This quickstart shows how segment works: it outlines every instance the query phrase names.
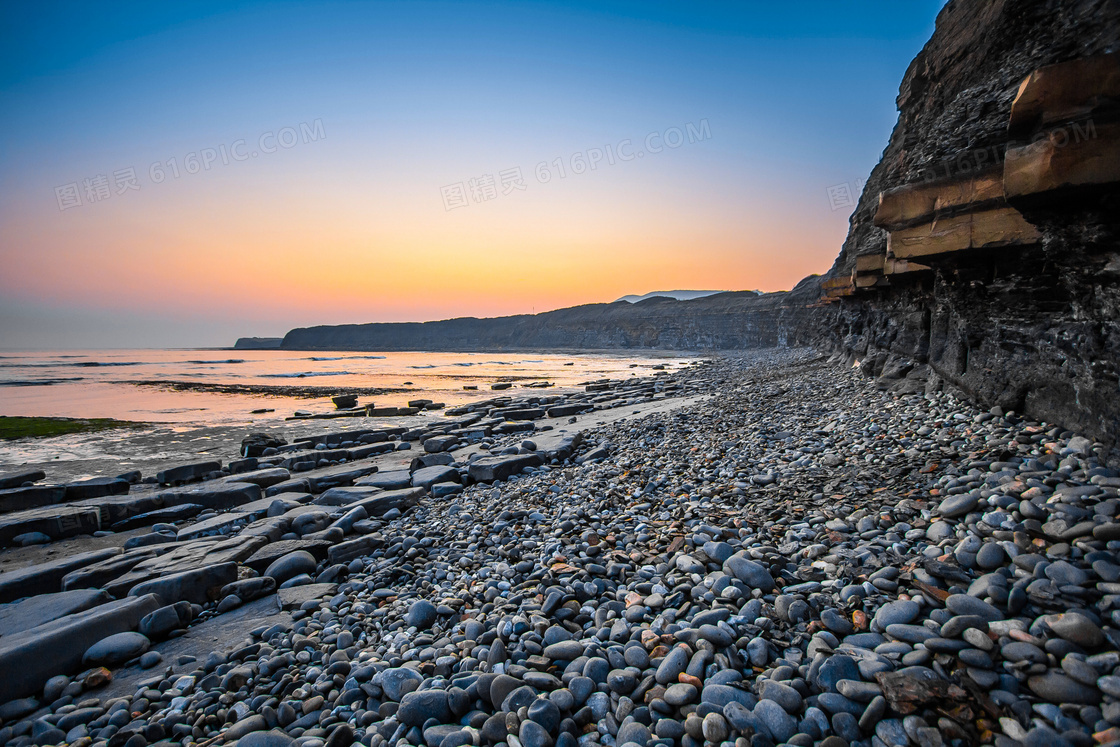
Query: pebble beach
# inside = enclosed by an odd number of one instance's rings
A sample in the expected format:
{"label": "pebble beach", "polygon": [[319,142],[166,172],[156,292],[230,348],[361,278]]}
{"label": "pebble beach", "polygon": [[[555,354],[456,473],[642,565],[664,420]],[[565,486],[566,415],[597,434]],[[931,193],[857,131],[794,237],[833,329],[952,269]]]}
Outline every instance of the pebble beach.
{"label": "pebble beach", "polygon": [[[62,584],[30,569],[0,572],[0,588],[19,595],[0,604],[0,661],[17,662],[55,629],[113,605],[140,605],[127,625],[92,642],[80,660],[27,687],[28,671],[5,670],[11,696],[0,708],[0,745],[152,745],[513,747],[855,745],[1094,745],[1120,742],[1120,478],[1115,451],[1059,427],[866,377],[847,361],[802,349],[720,356],[688,368],[607,385],[550,406],[571,408],[548,418],[540,402],[478,403],[447,413],[457,429],[370,439],[376,471],[324,443],[310,469],[289,471],[252,501],[186,515],[120,529],[121,552],[72,567]],[[285,452],[258,439],[253,475],[278,469]],[[190,487],[241,484],[228,464]],[[175,654],[175,646],[213,629],[210,650]],[[250,607],[260,619],[219,627]],[[41,626],[15,629],[7,622],[47,617]],[[81,606],[61,616],[42,612],[67,604]],[[72,559],[81,537],[64,540]]]}

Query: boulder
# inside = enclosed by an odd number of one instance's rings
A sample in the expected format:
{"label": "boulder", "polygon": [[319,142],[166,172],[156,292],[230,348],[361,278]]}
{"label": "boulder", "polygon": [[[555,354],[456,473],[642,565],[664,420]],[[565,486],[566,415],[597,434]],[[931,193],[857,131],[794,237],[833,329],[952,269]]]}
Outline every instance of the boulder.
{"label": "boulder", "polygon": [[150,639],[158,640],[164,638],[174,630],[184,628],[192,621],[192,607],[189,602],[183,601],[161,607],[149,613],[140,620],[138,627],[139,632]]}
{"label": "boulder", "polygon": [[265,571],[263,576],[273,578],[278,585],[300,574],[313,574],[317,565],[316,558],[306,551],[296,551],[287,554],[275,560]]}
{"label": "boulder", "polygon": [[121,664],[146,652],[150,646],[150,640],[139,632],[126,631],[108,636],[89,647],[85,653],[82,662],[84,666],[93,667],[101,666],[112,667]]}

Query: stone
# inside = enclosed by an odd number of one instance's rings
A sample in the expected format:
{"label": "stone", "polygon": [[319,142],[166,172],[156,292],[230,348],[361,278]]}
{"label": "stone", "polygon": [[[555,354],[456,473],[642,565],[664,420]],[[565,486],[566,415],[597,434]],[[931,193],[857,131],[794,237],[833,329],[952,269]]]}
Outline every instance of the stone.
{"label": "stone", "polygon": [[296,744],[296,740],[276,728],[268,731],[261,730],[253,731],[239,738],[235,743],[236,747],[294,747]]}
{"label": "stone", "polygon": [[417,600],[410,606],[405,620],[407,624],[420,630],[424,630],[430,627],[434,623],[437,618],[437,610],[435,606],[426,600]]}
{"label": "stone", "polygon": [[979,497],[972,493],[964,493],[948,497],[939,504],[938,510],[941,515],[946,518],[959,518],[977,509]]}
{"label": "stone", "polygon": [[413,691],[422,683],[423,677],[415,670],[403,667],[389,668],[378,675],[375,680],[382,688],[387,698],[392,701],[399,702],[405,694]]}
{"label": "stone", "polygon": [[46,478],[46,472],[36,469],[20,469],[0,472],[0,490],[21,487],[27,483],[34,483]]}
{"label": "stone", "polygon": [[430,718],[434,718],[438,723],[449,723],[452,717],[447,692],[438,690],[426,690],[407,693],[402,697],[396,717],[404,724],[411,726],[420,726]]}
{"label": "stone", "polygon": [[434,465],[416,470],[411,476],[411,486],[430,490],[436,483],[451,482],[460,483],[459,471],[454,467],[441,465]]}
{"label": "stone", "polygon": [[976,616],[990,622],[1003,619],[1003,614],[990,604],[974,597],[964,594],[953,594],[948,597],[945,602],[947,608],[957,615],[965,615]]}
{"label": "stone", "polygon": [[1094,622],[1084,615],[1077,612],[1069,612],[1047,617],[1046,622],[1047,626],[1062,638],[1087,649],[1094,649],[1102,645],[1105,641],[1105,636],[1102,630]]}
{"label": "stone", "polygon": [[277,584],[281,584],[289,579],[301,574],[309,574],[314,572],[317,566],[317,559],[310,553],[303,550],[297,550],[282,556],[273,561],[264,572],[264,576],[274,579]]}
{"label": "stone", "polygon": [[790,715],[777,703],[771,700],[760,700],[753,710],[753,716],[772,740],[778,744],[787,742],[797,731],[797,721]]}
{"label": "stone", "polygon": [[743,557],[735,555],[729,558],[724,564],[724,572],[728,573],[751,587],[766,592],[774,590],[775,584],[770,572],[761,564]]}
{"label": "stone", "polygon": [[150,639],[158,640],[164,638],[174,630],[187,627],[191,619],[191,608],[190,603],[185,601],[161,607],[146,615],[140,620],[138,631]]}
{"label": "stone", "polygon": [[1101,694],[1096,688],[1079,683],[1066,675],[1053,671],[1044,674],[1033,676],[1028,679],[1027,684],[1029,688],[1034,694],[1047,701],[1055,704],[1074,703],[1089,705],[1094,705],[1100,702]]}
{"label": "stone", "polygon": [[140,633],[132,632],[122,632],[107,637],[99,641],[87,649],[83,657],[82,663],[86,666],[103,666],[112,667],[139,656],[148,650],[150,646],[150,641]]}

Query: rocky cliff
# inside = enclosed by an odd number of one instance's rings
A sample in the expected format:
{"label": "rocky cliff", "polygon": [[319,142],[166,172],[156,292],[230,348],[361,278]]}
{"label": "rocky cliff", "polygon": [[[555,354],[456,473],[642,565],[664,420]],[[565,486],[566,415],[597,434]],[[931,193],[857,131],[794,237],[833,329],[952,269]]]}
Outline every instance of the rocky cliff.
{"label": "rocky cliff", "polygon": [[840,255],[823,282],[829,303],[817,342],[841,351],[874,375],[911,376],[903,386],[951,387],[979,400],[1112,441],[1120,434],[1120,190],[1120,111],[1120,2],[1099,0],[1035,1],[953,0],[940,12],[935,33],[907,70],[898,97],[899,119],[881,160],[868,179]]}

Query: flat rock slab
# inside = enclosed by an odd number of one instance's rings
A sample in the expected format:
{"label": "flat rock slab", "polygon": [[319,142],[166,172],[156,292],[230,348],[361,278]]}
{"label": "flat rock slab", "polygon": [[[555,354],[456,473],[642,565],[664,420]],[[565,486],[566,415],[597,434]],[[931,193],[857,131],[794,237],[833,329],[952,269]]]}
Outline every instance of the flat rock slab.
{"label": "flat rock slab", "polygon": [[155,557],[158,551],[171,551],[165,546],[146,546],[129,550],[121,554],[76,569],[65,576],[61,581],[61,588],[65,591],[76,589],[104,587],[130,571],[141,562]]}
{"label": "flat rock slab", "polygon": [[362,479],[355,482],[355,486],[364,486],[380,488],[384,490],[392,490],[411,487],[411,474],[406,470],[391,470],[393,471],[380,472]]}
{"label": "flat rock slab", "polygon": [[443,465],[435,465],[421,468],[412,473],[412,485],[419,488],[430,489],[432,485],[442,482],[460,482],[460,478],[458,470],[454,467]]}
{"label": "flat rock slab", "polygon": [[289,480],[291,476],[287,469],[276,467],[240,473],[221,479],[221,482],[230,483],[242,482],[256,484],[262,488],[266,488]]}
{"label": "flat rock slab", "polygon": [[173,484],[200,479],[211,473],[221,469],[221,463],[213,461],[182,465],[164,470],[157,473],[156,478],[160,484]]}
{"label": "flat rock slab", "polygon": [[299,609],[306,602],[321,599],[332,596],[337,592],[338,585],[331,583],[320,583],[318,584],[309,584],[278,590],[276,596],[277,601],[283,610]]}
{"label": "flat rock slab", "polygon": [[101,529],[102,525],[100,512],[97,508],[81,505],[57,505],[0,515],[0,547],[11,546],[13,538],[21,534],[32,532],[42,532],[54,540],[85,534],[90,534]]}
{"label": "flat rock slab", "polygon": [[107,548],[100,550],[90,551],[6,572],[0,574],[0,603],[7,603],[23,597],[47,593],[62,591],[62,580],[67,574],[87,566],[121,555],[123,551],[118,548]]}
{"label": "flat rock slab", "polygon": [[326,558],[332,543],[326,540],[299,540],[283,540],[266,545],[258,550],[242,563],[259,573],[263,573],[271,563],[279,558],[292,552],[301,551],[308,552],[320,561]]}
{"label": "flat rock slab", "polygon": [[158,577],[229,562],[241,562],[268,543],[267,537],[238,535],[232,537],[204,538],[181,544],[165,554],[142,561],[130,571],[104,587],[116,597],[123,597],[136,585]]}
{"label": "flat rock slab", "polygon": [[235,510],[242,513],[248,514],[254,518],[258,518],[267,514],[276,501],[288,501],[302,504],[309,503],[314,497],[309,493],[302,493],[292,492],[276,496],[270,496],[238,506]]}
{"label": "flat rock slab", "polygon": [[228,534],[233,527],[239,524],[244,525],[250,523],[252,519],[251,515],[240,512],[236,507],[230,512],[199,521],[178,531],[176,537],[176,541],[185,541],[207,536],[223,534]]}
{"label": "flat rock slab", "polygon": [[478,482],[491,482],[505,480],[512,476],[521,472],[524,468],[540,466],[544,463],[544,459],[538,453],[501,456],[485,457],[471,463],[468,468],[469,475]]}
{"label": "flat rock slab", "polygon": [[312,502],[318,506],[347,506],[359,500],[370,497],[382,491],[378,488],[366,486],[351,486],[347,487],[336,487],[328,489]]}
{"label": "flat rock slab", "polygon": [[60,674],[72,674],[81,668],[83,655],[93,644],[111,635],[136,629],[140,619],[160,606],[158,598],[154,594],[106,603],[85,611],[65,616],[28,630],[0,639],[0,671],[6,674],[0,678],[0,702],[41,693],[43,686],[50,677]]}
{"label": "flat rock slab", "polygon": [[305,478],[296,478],[273,485],[265,489],[265,495],[269,497],[279,497],[287,493],[310,493],[311,489],[311,481]]}
{"label": "flat rock slab", "polygon": [[189,504],[217,510],[221,510],[258,500],[263,497],[262,489],[257,484],[234,482],[227,483],[215,482],[190,488],[104,497],[82,501],[78,505],[96,508],[100,513],[101,521],[104,526],[113,526],[128,519],[169,507]]}
{"label": "flat rock slab", "polygon": [[133,586],[129,591],[128,597],[140,597],[151,594],[157,595],[166,607],[181,601],[186,601],[196,604],[202,604],[216,599],[221,588],[237,580],[238,572],[236,562],[227,562],[160,576]]}
{"label": "flat rock slab", "polygon": [[259,500],[265,496],[260,485],[238,481],[224,482],[218,481],[197,486],[160,493],[167,505],[174,505],[184,503],[196,503],[215,510],[224,510]]}
{"label": "flat rock slab", "polygon": [[363,499],[347,504],[346,508],[350,510],[360,507],[364,508],[370,517],[378,517],[395,508],[403,512],[409,508],[418,504],[425,493],[424,488],[411,488],[400,490],[379,492]]}
{"label": "flat rock slab", "polygon": [[65,501],[73,501],[94,498],[110,495],[128,494],[131,486],[129,482],[121,478],[107,477],[94,477],[69,483],[65,487]]}
{"label": "flat rock slab", "polygon": [[349,461],[355,461],[390,452],[395,451],[395,445],[391,443],[382,442],[378,443],[369,444],[349,449]]}
{"label": "flat rock slab", "polygon": [[111,596],[102,589],[83,589],[70,591],[49,593],[27,598],[17,602],[0,605],[0,638],[34,628],[65,616],[86,610],[111,601]]}
{"label": "flat rock slab", "polygon": [[0,472],[0,490],[24,486],[27,483],[33,483],[45,479],[46,473],[40,470],[16,470],[10,471]]}
{"label": "flat rock slab", "polygon": [[26,487],[18,487],[0,490],[0,513],[24,510],[53,505],[63,502],[65,498],[66,487],[61,485],[35,485]]}
{"label": "flat rock slab", "polygon": [[193,517],[205,509],[201,504],[186,503],[160,509],[130,517],[112,524],[111,529],[116,532],[125,531],[158,523],[173,523]]}
{"label": "flat rock slab", "polygon": [[310,492],[319,493],[334,487],[350,485],[355,481],[373,473],[378,469],[376,465],[360,465],[344,464],[309,472],[301,475],[309,480],[311,488]]}

